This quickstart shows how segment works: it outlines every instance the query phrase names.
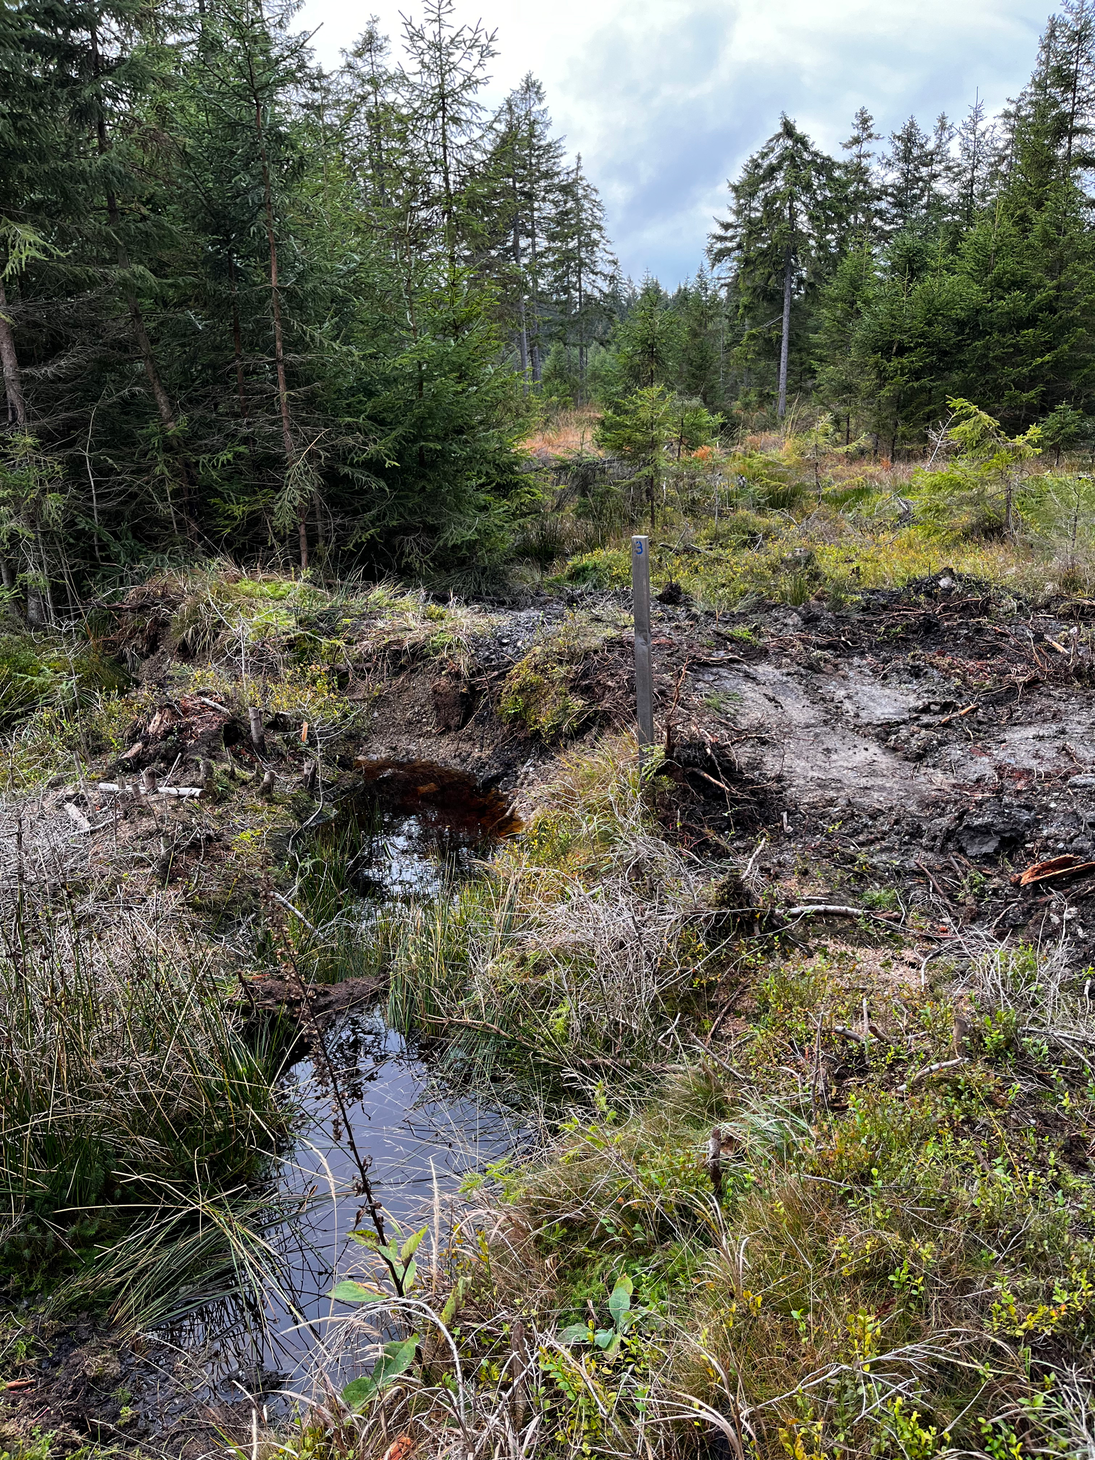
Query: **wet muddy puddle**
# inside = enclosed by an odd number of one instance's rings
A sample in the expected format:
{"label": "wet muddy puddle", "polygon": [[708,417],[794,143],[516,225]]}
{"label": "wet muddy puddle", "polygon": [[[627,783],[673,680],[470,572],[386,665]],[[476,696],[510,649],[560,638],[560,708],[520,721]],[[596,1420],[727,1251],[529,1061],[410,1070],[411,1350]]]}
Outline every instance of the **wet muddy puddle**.
{"label": "wet muddy puddle", "polygon": [[[277,1184],[277,1200],[300,1204],[303,1213],[269,1235],[282,1266],[281,1291],[267,1295],[266,1311],[243,1326],[228,1324],[215,1342],[222,1395],[225,1385],[251,1394],[306,1390],[320,1365],[336,1380],[340,1362],[323,1360],[340,1347],[331,1329],[348,1310],[327,1297],[335,1283],[360,1264],[361,1250],[347,1234],[365,1224],[357,1162],[345,1128],[344,1113],[387,1224],[406,1231],[428,1224],[444,1238],[464,1178],[516,1149],[522,1138],[521,1112],[461,1091],[440,1077],[415,1046],[386,1024],[380,1008],[343,1013],[324,1032],[324,1057],[313,1052],[293,1065],[284,1076],[286,1098],[298,1112],[293,1147],[284,1158]],[[339,808],[338,816],[356,818],[364,830],[344,871],[363,925],[392,902],[448,896],[454,879],[470,877],[500,839],[521,829],[505,798],[458,773],[434,765],[363,762],[361,796]],[[211,1333],[207,1314],[197,1321],[207,1350]]]}
{"label": "wet muddy puddle", "polygon": [[447,878],[471,875],[477,860],[488,853],[497,841],[522,829],[505,796],[476,783],[471,777],[427,762],[406,763],[379,760],[359,762],[364,787],[357,803],[359,817],[367,824],[371,819],[373,833],[361,854],[353,858],[347,870],[351,884],[359,893],[382,902],[393,898],[438,896]]}

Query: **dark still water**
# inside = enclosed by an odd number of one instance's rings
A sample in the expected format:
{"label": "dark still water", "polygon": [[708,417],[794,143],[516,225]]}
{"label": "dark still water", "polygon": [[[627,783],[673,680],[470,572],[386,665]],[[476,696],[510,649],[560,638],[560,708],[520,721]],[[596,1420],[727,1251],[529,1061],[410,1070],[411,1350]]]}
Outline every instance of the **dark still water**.
{"label": "dark still water", "polygon": [[[279,1392],[307,1397],[320,1372],[338,1386],[361,1371],[359,1355],[345,1351],[339,1324],[352,1309],[327,1297],[337,1280],[369,1270],[368,1256],[347,1234],[367,1224],[354,1146],[367,1165],[368,1179],[390,1229],[430,1228],[417,1255],[420,1267],[428,1267],[451,1228],[463,1179],[514,1151],[522,1141],[522,1112],[463,1090],[439,1076],[413,1044],[387,1025],[379,1008],[342,1013],[324,1032],[324,1056],[312,1050],[285,1074],[285,1100],[299,1112],[294,1145],[283,1161],[273,1204],[296,1206],[301,1213],[267,1233],[281,1276],[266,1292],[261,1314],[253,1309],[241,1319],[239,1306],[209,1307],[184,1326],[160,1335],[173,1346],[202,1353],[208,1392],[225,1401],[249,1395],[277,1408]],[[428,764],[364,763],[364,793],[338,815],[355,817],[360,830],[342,872],[356,895],[363,937],[378,908],[400,900],[419,902],[448,895],[453,879],[471,876],[499,839],[521,829],[504,798],[455,772]],[[346,855],[344,843],[332,838],[331,855]]]}
{"label": "dark still water", "polygon": [[451,1090],[378,1014],[350,1016],[327,1036],[327,1050],[343,1099],[336,1100],[323,1063],[304,1060],[290,1072],[291,1096],[303,1111],[297,1145],[283,1172],[281,1187],[286,1194],[310,1195],[303,1216],[288,1227],[281,1243],[296,1318],[272,1312],[271,1344],[281,1369],[300,1377],[314,1365],[316,1344],[326,1337],[330,1317],[349,1312],[345,1304],[332,1304],[325,1294],[367,1255],[346,1234],[368,1222],[358,1189],[358,1167],[343,1126],[342,1109],[347,1111],[357,1152],[367,1161],[369,1181],[390,1229],[394,1221],[405,1234],[428,1223],[430,1229],[417,1256],[421,1267],[433,1259],[435,1242],[445,1243],[462,1179],[513,1151],[521,1138],[520,1113]]}

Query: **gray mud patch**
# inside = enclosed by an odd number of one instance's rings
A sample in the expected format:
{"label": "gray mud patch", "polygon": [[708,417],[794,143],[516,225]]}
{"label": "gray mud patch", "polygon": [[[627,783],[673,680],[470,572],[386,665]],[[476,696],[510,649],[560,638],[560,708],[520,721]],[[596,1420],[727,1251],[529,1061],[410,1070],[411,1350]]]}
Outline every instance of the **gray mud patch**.
{"label": "gray mud patch", "polygon": [[819,674],[761,663],[747,668],[708,670],[696,677],[705,697],[735,705],[734,729],[749,740],[741,746],[740,764],[750,775],[779,783],[787,803],[799,810],[828,805],[841,796],[854,794],[861,804],[877,808],[898,803],[926,807],[938,788],[919,769],[877,739],[878,729],[908,723],[916,696],[877,682],[861,665]]}
{"label": "gray mud patch", "polygon": [[[690,747],[704,746],[707,785],[689,774],[693,829],[706,818],[729,853],[745,854],[765,836],[764,862],[771,877],[812,870],[821,885],[846,887],[845,902],[873,889],[891,887],[950,931],[976,925],[999,936],[1069,936],[1077,956],[1095,956],[1095,911],[1084,906],[1095,894],[1095,882],[1081,865],[1095,856],[1095,717],[1090,617],[1095,605],[1017,614],[1014,603],[970,584],[949,595],[929,581],[901,594],[867,595],[858,611],[836,615],[815,604],[693,624],[693,640],[722,641],[681,664],[675,714],[689,723]],[[1077,870],[1029,887],[1017,886],[1019,872],[1037,861],[1062,854],[1075,860]],[[766,803],[762,823],[734,824],[730,793],[741,786]]]}

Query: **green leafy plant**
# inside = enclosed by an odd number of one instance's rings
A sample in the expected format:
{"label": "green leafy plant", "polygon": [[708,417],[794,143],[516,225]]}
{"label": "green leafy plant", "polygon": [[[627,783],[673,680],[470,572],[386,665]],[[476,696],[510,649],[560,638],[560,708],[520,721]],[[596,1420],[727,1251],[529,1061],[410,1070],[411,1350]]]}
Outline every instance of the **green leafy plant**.
{"label": "green leafy plant", "polygon": [[570,1325],[559,1333],[559,1340],[565,1344],[591,1342],[604,1351],[606,1359],[613,1359],[619,1351],[622,1342],[638,1321],[645,1316],[648,1310],[631,1306],[634,1284],[630,1276],[625,1273],[618,1277],[609,1298],[608,1306],[612,1323],[611,1327],[595,1328],[592,1322]]}
{"label": "green leafy plant", "polygon": [[879,888],[877,889],[869,889],[862,894],[861,900],[864,906],[879,911],[894,911],[899,909],[900,901],[896,888]]}
{"label": "green leafy plant", "polygon": [[420,1338],[419,1334],[412,1334],[407,1338],[386,1343],[370,1375],[362,1376],[352,1381],[344,1387],[341,1395],[343,1402],[354,1409],[361,1409],[397,1378],[407,1371],[413,1363]]}
{"label": "green leafy plant", "polygon": [[994,1460],[1020,1460],[1022,1453],[1022,1446],[1013,1428],[1002,1418],[979,1418],[978,1423],[981,1433],[984,1450]]}
{"label": "green leafy plant", "polygon": [[[401,1230],[393,1223],[394,1236],[386,1242],[382,1242],[377,1232],[362,1229],[352,1231],[349,1235],[359,1245],[375,1253],[383,1262],[390,1274],[398,1297],[405,1297],[413,1287],[418,1269],[413,1256],[428,1228],[424,1227],[405,1239],[400,1246]],[[338,1283],[329,1295],[332,1299],[359,1304],[388,1300],[391,1296],[382,1289],[349,1279]]]}

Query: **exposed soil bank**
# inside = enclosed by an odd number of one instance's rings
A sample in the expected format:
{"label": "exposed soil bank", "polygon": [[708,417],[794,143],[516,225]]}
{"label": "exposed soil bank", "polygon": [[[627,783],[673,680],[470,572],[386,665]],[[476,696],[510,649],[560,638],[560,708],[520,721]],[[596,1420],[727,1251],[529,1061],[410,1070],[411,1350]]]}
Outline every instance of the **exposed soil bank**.
{"label": "exposed soil bank", "polygon": [[[656,708],[677,789],[669,795],[662,820],[709,853],[734,853],[766,834],[765,864],[777,869],[835,866],[901,885],[950,919],[1034,931],[1070,912],[1074,939],[1088,938],[1077,909],[1095,890],[1095,878],[1070,873],[1020,889],[1009,878],[1032,862],[1066,854],[1083,864],[1095,854],[1095,720],[1090,693],[1094,604],[1078,599],[1035,610],[945,573],[896,593],[866,592],[853,611],[832,613],[823,602],[718,616],[671,603],[654,604]],[[198,785],[203,757],[217,768],[211,794],[196,799],[103,794],[92,777],[46,791],[0,815],[0,866],[7,899],[23,873],[24,884],[78,885],[130,904],[154,897],[159,907],[222,921],[255,908],[259,875],[298,832],[369,782],[387,794],[441,806],[449,794],[434,771],[422,781],[418,762],[470,779],[497,801],[497,816],[526,816],[535,805],[538,785],[569,740],[498,712],[523,665],[565,677],[579,740],[630,722],[632,674],[624,597],[570,597],[483,615],[460,657],[438,660],[415,653],[351,667],[346,690],[362,712],[324,746],[321,757],[284,712],[265,714],[263,754],[251,744],[245,707],[220,691],[174,694],[162,650],[143,666],[147,709],[134,716],[122,754],[98,761],[101,781],[134,785],[142,772]],[[595,632],[574,650],[574,624],[580,621]],[[272,771],[274,788],[265,798],[258,781]]]}
{"label": "exposed soil bank", "polygon": [[[1040,926],[1064,893],[1076,905],[1095,892],[1095,879],[1073,876],[1019,890],[1009,884],[1012,873],[1047,856],[1069,854],[1082,864],[1095,852],[1095,721],[1090,692],[1092,603],[1076,599],[1045,609],[1023,609],[999,593],[943,575],[896,593],[865,593],[854,611],[833,613],[822,602],[718,616],[671,604],[654,604],[656,708],[678,787],[664,818],[711,853],[767,834],[766,861],[851,864],[887,880],[900,879],[959,918],[1010,927]],[[449,792],[424,793],[415,762],[472,780],[518,817],[532,810],[539,783],[567,740],[498,714],[508,684],[533,655],[563,665],[581,739],[630,721],[632,670],[624,598],[568,596],[517,611],[490,611],[458,660],[410,658],[356,667],[346,690],[362,707],[359,718],[325,745],[315,778],[314,751],[285,714],[266,713],[264,754],[251,744],[245,709],[222,692],[173,694],[162,650],[144,665],[144,683],[155,702],[134,718],[121,756],[100,758],[101,779],[134,785],[142,771],[198,785],[205,756],[217,767],[214,794],[197,799],[98,794],[93,778],[49,790],[0,816],[0,870],[10,895],[20,860],[26,883],[78,884],[130,901],[149,897],[218,919],[254,905],[256,875],[295,832],[370,782],[389,793],[441,806]],[[591,644],[565,647],[579,618],[597,630]],[[986,880],[972,901],[966,884],[973,873]],[[273,792],[264,800],[258,781],[272,770]]]}
{"label": "exposed soil bank", "polygon": [[[1072,917],[1071,936],[1086,947],[1091,939],[1076,908],[1095,892],[1089,861],[1095,849],[1095,715],[1091,700],[1092,652],[1088,628],[1095,604],[1072,603],[1057,612],[1015,613],[973,585],[945,587],[932,580],[902,595],[869,595],[856,615],[835,615],[811,603],[798,612],[783,609],[750,619],[757,639],[687,667],[689,702],[702,708],[697,729],[716,757],[732,754],[739,784],[760,781],[773,798],[767,820],[768,859],[788,867],[800,858],[840,864],[857,875],[906,886],[957,925],[973,921],[996,929],[1025,928],[1033,935]],[[1021,888],[1011,879],[1030,864],[1065,854],[1077,867]]]}
{"label": "exposed soil bank", "polygon": [[[1091,695],[1093,602],[1072,599],[1044,608],[1022,607],[996,590],[943,573],[897,592],[867,592],[852,611],[832,612],[823,602],[716,616],[671,603],[654,605],[657,713],[678,791],[669,795],[662,820],[709,853],[745,851],[761,833],[769,839],[762,863],[775,875],[813,871],[823,892],[837,869],[904,890],[951,924],[1038,933],[1068,926],[1078,954],[1095,943],[1079,912],[1095,890],[1089,868],[1019,887],[1011,881],[1023,868],[1052,856],[1069,856],[1079,869],[1095,855],[1095,712]],[[513,614],[481,645],[465,678],[477,708],[458,730],[432,711],[424,675],[413,672],[383,691],[364,750],[391,754],[399,744],[436,761],[474,765],[527,808],[552,747],[534,736],[501,735],[493,708],[512,665],[565,621],[561,604]],[[604,639],[573,676],[593,704],[596,728],[629,722],[631,691],[630,639],[622,628]],[[586,612],[623,615],[623,596],[586,606]]]}

